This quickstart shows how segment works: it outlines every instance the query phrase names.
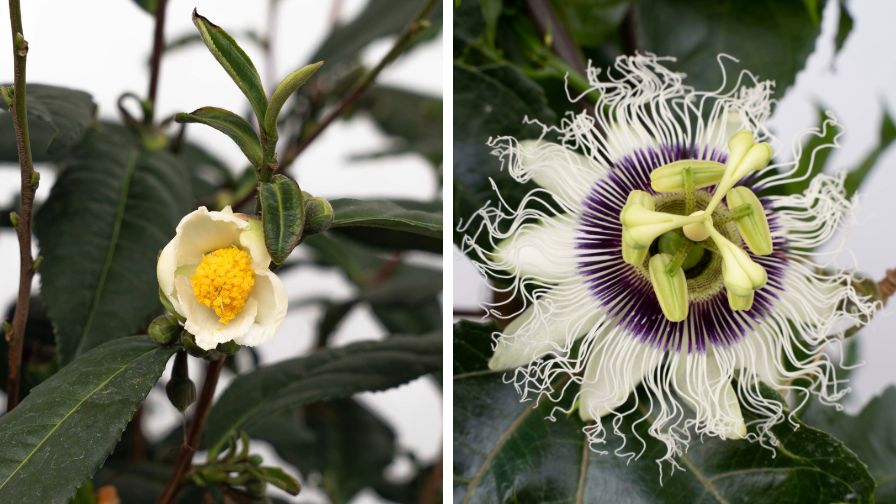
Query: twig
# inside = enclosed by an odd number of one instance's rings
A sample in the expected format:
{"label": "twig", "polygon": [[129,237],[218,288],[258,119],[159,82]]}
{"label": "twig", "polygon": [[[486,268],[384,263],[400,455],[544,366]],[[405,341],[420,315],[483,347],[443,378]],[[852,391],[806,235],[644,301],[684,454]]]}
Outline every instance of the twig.
{"label": "twig", "polygon": [[430,471],[422,487],[418,500],[419,504],[437,504],[441,502],[442,475],[443,469],[443,459],[441,453],[437,462]]}
{"label": "twig", "polygon": [[881,295],[881,301],[885,304],[890,297],[896,292],[896,268],[893,268],[886,271],[884,278],[878,281],[877,285]]}
{"label": "twig", "polygon": [[153,45],[150,61],[150,76],[147,99],[150,105],[150,113],[149,117],[145,118],[148,123],[152,122],[154,113],[157,94],[161,62],[164,46],[164,30],[166,9],[168,0],[158,0],[155,13],[155,23]]}
{"label": "twig", "polygon": [[191,467],[192,458],[199,445],[215,392],[216,385],[224,365],[225,357],[209,362],[204,383],[186,438],[180,449],[173,474],[168,482],[162,495],[159,500],[159,504],[169,504],[174,501],[181,487],[182,480]]}
{"label": "twig", "polygon": [[33,167],[27,116],[25,77],[28,44],[24,37],[19,0],[9,0],[10,21],[13,45],[14,71],[14,94],[10,107],[12,112],[21,176],[20,214],[14,223],[18,237],[20,253],[20,266],[18,295],[12,325],[6,335],[9,351],[7,391],[7,411],[11,410],[19,403],[20,371],[23,345],[30,301],[32,280],[34,273],[31,245],[31,224],[34,195],[38,185],[39,175]]}
{"label": "twig", "polygon": [[525,0],[529,11],[530,18],[536,26],[539,32],[546,40],[560,58],[574,70],[581,75],[586,74],[586,68],[584,58],[580,49],[559,21],[548,0]]}
{"label": "twig", "polygon": [[356,100],[370,87],[382,70],[399,56],[410,42],[427,26],[425,20],[435,5],[442,3],[435,0],[429,0],[405,29],[395,42],[390,50],[376,66],[363,76],[350,92],[340,101],[336,108],[323,118],[316,129],[298,143],[294,143],[289,146],[284,154],[279,167],[285,171],[298,156],[336,119],[343,115]]}

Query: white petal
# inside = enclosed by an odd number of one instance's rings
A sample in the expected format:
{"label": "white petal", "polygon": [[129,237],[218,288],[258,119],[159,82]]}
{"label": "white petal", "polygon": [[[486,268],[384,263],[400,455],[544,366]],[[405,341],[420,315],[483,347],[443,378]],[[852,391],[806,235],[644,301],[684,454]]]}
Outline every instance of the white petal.
{"label": "white petal", "polygon": [[168,299],[179,314],[181,310],[180,305],[175,292],[175,274],[177,269],[176,258],[176,251],[179,244],[179,238],[175,236],[163,249],[158,259],[157,266],[157,279],[161,291]]}
{"label": "white petal", "polygon": [[579,397],[579,413],[581,418],[586,421],[598,419],[624,403],[630,394],[646,375],[653,371],[659,364],[662,354],[651,347],[636,340],[624,333],[618,332],[606,337],[616,339],[593,350],[586,367]]}
{"label": "white petal", "polygon": [[248,227],[247,227],[240,233],[239,240],[240,245],[248,251],[253,261],[253,268],[257,270],[267,270],[270,265],[271,259],[265,244],[263,230],[261,222],[257,220],[253,220]]}
{"label": "white petal", "polygon": [[580,208],[584,200],[596,182],[605,174],[606,170],[588,157],[568,149],[561,145],[541,140],[528,140],[519,143],[519,167],[524,177],[527,173],[537,184],[551,192],[554,196],[571,210]]}
{"label": "white petal", "polygon": [[746,435],[746,428],[736,393],[730,382],[730,374],[722,372],[715,357],[711,352],[704,354],[682,354],[676,366],[675,386],[680,396],[695,412],[699,423],[706,426],[710,432],[725,439],[743,439]]}
{"label": "white petal", "polygon": [[543,220],[538,224],[533,223],[522,226],[511,236],[498,244],[494,254],[501,266],[519,276],[528,276],[550,282],[558,282],[575,276],[577,264],[575,242],[575,220],[568,216],[560,216]]}
{"label": "white petal", "polygon": [[176,253],[176,263],[178,267],[187,264],[197,264],[201,261],[202,255],[211,251],[240,243],[240,235],[242,230],[249,227],[249,223],[228,211],[210,212],[203,206],[183,218],[177,227],[177,238],[179,242]]}
{"label": "white petal", "polygon": [[241,345],[250,346],[256,346],[272,338],[276,333],[283,321],[287,312],[288,302],[286,291],[282,282],[277,275],[269,271],[259,271],[256,276],[254,286],[249,298],[257,302],[258,307],[254,322],[247,332],[234,338],[234,341]]}
{"label": "white petal", "polygon": [[504,370],[519,367],[537,359],[552,351],[559,351],[570,346],[575,340],[592,330],[602,316],[602,311],[597,307],[585,285],[577,283],[553,289],[536,300],[506,327],[498,341],[494,354],[488,363],[491,370]]}
{"label": "white petal", "polygon": [[194,335],[198,346],[206,350],[214,349],[219,343],[223,343],[233,340],[237,337],[246,333],[252,325],[256,317],[259,306],[256,300],[250,297],[239,314],[227,324],[223,324],[218,321],[218,317],[212,309],[201,304],[196,298],[191,289],[188,276],[178,276],[176,280],[178,297],[183,311],[182,315],[186,318],[185,329]]}

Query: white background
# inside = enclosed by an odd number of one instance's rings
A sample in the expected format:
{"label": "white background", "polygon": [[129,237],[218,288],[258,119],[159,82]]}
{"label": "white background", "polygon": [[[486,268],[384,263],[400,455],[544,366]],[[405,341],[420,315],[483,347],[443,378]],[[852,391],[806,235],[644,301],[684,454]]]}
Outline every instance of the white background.
{"label": "white background", "polygon": [[[28,0],[22,2],[24,31],[30,46],[27,73],[28,81],[66,86],[91,92],[103,118],[116,118],[116,98],[125,91],[146,94],[148,79],[147,63],[152,41],[153,19],[128,0],[99,0],[88,2]],[[350,156],[384,148],[387,141],[367,119],[359,118],[336,123],[299,158],[293,170],[302,188],[319,196],[394,197],[431,200],[439,189],[432,171],[422,158],[410,155],[374,161],[350,162]],[[307,62],[327,32],[336,6],[338,19],[347,20],[362,9],[364,0],[325,1],[281,0],[276,19],[274,64],[272,69],[257,46],[245,40],[239,40],[259,68],[267,87],[275,85],[268,76],[282,77]],[[246,100],[204,47],[195,45],[163,57],[157,118],[211,104],[240,112],[246,108]],[[400,445],[411,450],[423,461],[433,461],[442,450],[441,395],[433,383],[420,380],[391,391],[359,396],[395,427]],[[169,0],[165,35],[169,39],[195,31],[190,15],[193,8],[232,33],[266,30],[267,2],[230,0]],[[442,95],[442,37],[438,37],[387,68],[378,81]],[[292,310],[276,338],[258,349],[265,364],[305,353],[313,343],[314,325],[321,312],[317,307]],[[319,297],[347,299],[354,288],[338,274],[299,270],[283,275],[291,300]],[[14,299],[18,281],[18,247],[14,232],[0,231],[0,304],[5,308]],[[356,309],[337,329],[333,341],[337,346],[361,339],[381,338],[385,333],[368,311]],[[199,125],[190,127],[188,135],[228,162],[235,171],[246,161],[236,146],[220,133]],[[150,394],[148,428],[151,435],[160,436],[180,420],[159,389]],[[4,7],[0,22],[0,83],[13,81],[8,18]],[[0,203],[5,205],[18,190],[18,170],[0,166]],[[376,63],[389,49],[392,40],[385,40],[367,47],[361,55],[368,64]],[[303,477],[306,488],[295,502],[322,502],[322,495]],[[54,181],[50,170],[43,170],[38,199],[45,198]],[[408,473],[409,463],[405,460],[389,470],[399,477]],[[356,503],[380,502],[372,491],[355,498]],[[271,462],[273,453],[261,446],[252,448]]]}
{"label": "white background", "polygon": [[[834,152],[828,166],[833,171],[852,168],[875,146],[883,108],[890,110],[891,116],[896,114],[896,53],[892,51],[893,31],[892,21],[896,18],[896,2],[870,1],[848,3],[856,25],[838,57],[833,58],[833,40],[837,24],[837,2],[829,1],[823,22],[823,33],[804,71],[798,75],[796,83],[775,108],[771,125],[785,146],[808,129],[817,125],[816,103],[832,111],[845,128],[841,150]],[[893,189],[896,185],[896,148],[891,147],[882,155],[874,172],[866,180],[859,193],[860,203],[851,226],[833,238],[832,244],[844,243],[847,251],[837,259],[836,264],[857,269],[876,279],[882,278],[886,269],[896,267],[896,212]],[[862,355],[867,364],[854,373],[853,392],[846,400],[847,409],[854,411],[896,380],[892,357],[896,351],[896,303],[891,302],[859,335]],[[455,250],[454,257],[454,306],[461,310],[475,310],[480,303],[490,299],[489,291],[467,259]]]}

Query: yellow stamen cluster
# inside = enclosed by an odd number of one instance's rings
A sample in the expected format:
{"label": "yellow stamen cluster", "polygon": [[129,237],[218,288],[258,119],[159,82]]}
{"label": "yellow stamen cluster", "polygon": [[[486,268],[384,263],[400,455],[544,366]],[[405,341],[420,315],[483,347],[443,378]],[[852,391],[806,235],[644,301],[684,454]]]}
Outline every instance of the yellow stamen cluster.
{"label": "yellow stamen cluster", "polygon": [[204,255],[194,274],[191,278],[191,284],[194,294],[199,302],[213,309],[219,318],[219,322],[226,324],[233,320],[243,309],[251,291],[255,281],[251,257],[247,252],[236,247],[232,246],[213,251]]}

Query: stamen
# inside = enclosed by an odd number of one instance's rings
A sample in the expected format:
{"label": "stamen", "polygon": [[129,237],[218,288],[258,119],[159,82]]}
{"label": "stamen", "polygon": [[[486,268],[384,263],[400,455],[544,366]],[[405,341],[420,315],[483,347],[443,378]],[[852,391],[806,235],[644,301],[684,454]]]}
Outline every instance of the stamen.
{"label": "stamen", "polygon": [[249,296],[255,281],[255,276],[250,255],[244,250],[233,246],[213,251],[204,255],[194,274],[190,279],[192,288],[197,300],[202,304],[213,309],[222,324],[227,324],[241,312]]}
{"label": "stamen", "polygon": [[673,322],[683,321],[687,317],[688,309],[688,296],[687,281],[682,268],[671,268],[673,260],[672,256],[662,253],[652,256],[649,262],[649,270],[650,280],[662,311],[666,318]]}

